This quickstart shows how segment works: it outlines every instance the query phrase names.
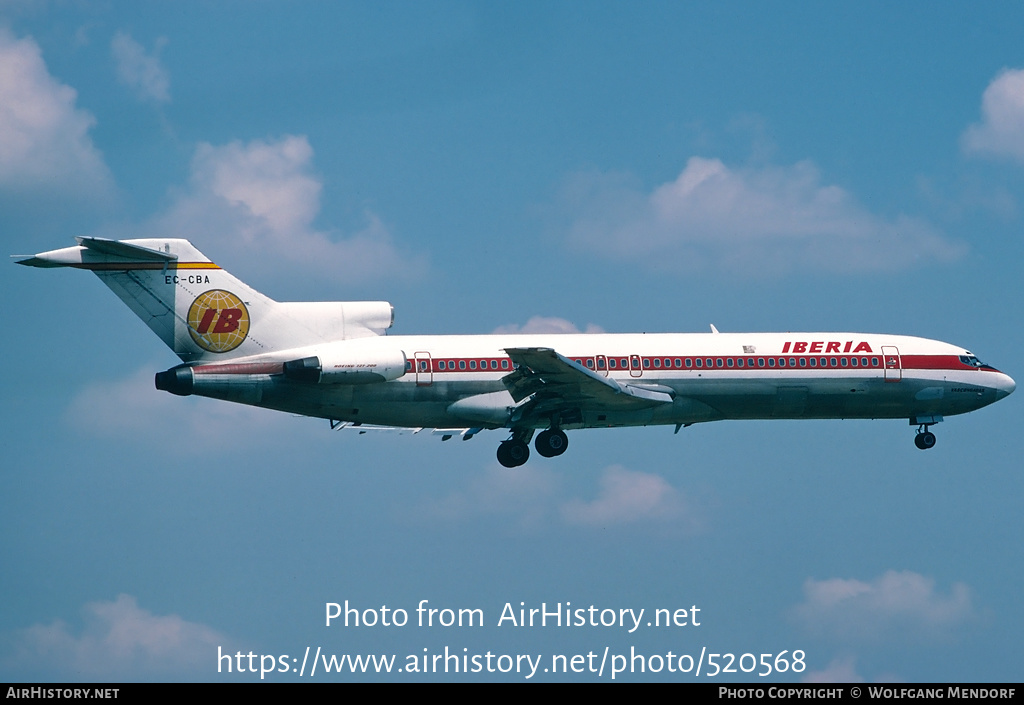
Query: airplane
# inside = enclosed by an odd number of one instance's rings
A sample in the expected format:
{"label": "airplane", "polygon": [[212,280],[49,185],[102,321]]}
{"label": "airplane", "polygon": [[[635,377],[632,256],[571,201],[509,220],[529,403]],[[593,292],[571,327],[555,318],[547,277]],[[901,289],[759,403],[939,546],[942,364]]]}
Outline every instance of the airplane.
{"label": "airplane", "polygon": [[497,459],[504,467],[518,467],[529,459],[531,438],[538,454],[548,458],[562,455],[569,445],[566,430],[674,424],[675,430],[701,422],[750,419],[907,419],[916,428],[915,445],[925,451],[937,442],[930,427],[948,416],[970,412],[1003,399],[1015,390],[1014,380],[961,347],[933,340],[899,335],[828,332],[794,333],[721,333],[713,326],[704,334],[514,334],[412,336],[387,335],[395,316],[389,302],[277,302],[254,290],[209,260],[187,240],[162,238],[118,240],[78,236],[78,245],[19,259],[16,263],[36,267],[68,267],[93,271],[174,351],[183,363],[155,375],[155,388],[180,396],[196,395],[329,420],[332,428],[432,430],[446,440],[458,434],[466,441],[485,429],[505,429],[509,436],[498,445]]}

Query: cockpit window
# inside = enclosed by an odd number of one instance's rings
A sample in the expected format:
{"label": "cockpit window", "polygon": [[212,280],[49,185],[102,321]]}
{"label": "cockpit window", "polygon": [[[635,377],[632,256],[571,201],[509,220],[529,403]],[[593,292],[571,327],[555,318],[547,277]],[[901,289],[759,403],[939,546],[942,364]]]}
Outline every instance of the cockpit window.
{"label": "cockpit window", "polygon": [[978,368],[985,366],[976,356],[972,355],[962,355],[958,357],[962,363],[966,365]]}

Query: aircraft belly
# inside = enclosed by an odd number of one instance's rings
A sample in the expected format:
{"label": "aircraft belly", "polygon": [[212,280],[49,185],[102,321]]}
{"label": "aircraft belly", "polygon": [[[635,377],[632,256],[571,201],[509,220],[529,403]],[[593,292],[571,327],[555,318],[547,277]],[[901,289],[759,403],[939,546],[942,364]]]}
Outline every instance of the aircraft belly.
{"label": "aircraft belly", "polygon": [[748,380],[689,382],[677,388],[677,393],[700,402],[720,413],[719,419],[802,419],[855,418],[906,418],[916,414],[947,414],[960,413],[969,409],[951,410],[948,399],[915,399],[915,394],[935,382],[905,379],[898,383],[886,383],[883,379],[850,377],[845,379],[795,379],[768,381],[752,383]]}

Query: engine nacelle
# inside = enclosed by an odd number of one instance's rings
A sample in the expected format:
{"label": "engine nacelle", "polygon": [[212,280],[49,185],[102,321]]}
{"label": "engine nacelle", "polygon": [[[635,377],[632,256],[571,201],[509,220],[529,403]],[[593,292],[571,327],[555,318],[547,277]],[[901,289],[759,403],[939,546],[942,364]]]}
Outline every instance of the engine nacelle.
{"label": "engine nacelle", "polygon": [[192,369],[186,366],[182,365],[154,375],[156,389],[174,394],[180,396],[189,396],[193,393],[194,383],[194,377]]}
{"label": "engine nacelle", "polygon": [[458,418],[481,422],[489,425],[504,426],[509,420],[516,403],[511,394],[506,389],[496,392],[479,394],[467,397],[453,403],[447,407],[448,413]]}
{"label": "engine nacelle", "polygon": [[296,381],[311,383],[356,385],[378,383],[398,379],[406,373],[407,360],[403,350],[363,350],[349,349],[345,346],[317,355],[284,362],[283,371],[286,378]]}

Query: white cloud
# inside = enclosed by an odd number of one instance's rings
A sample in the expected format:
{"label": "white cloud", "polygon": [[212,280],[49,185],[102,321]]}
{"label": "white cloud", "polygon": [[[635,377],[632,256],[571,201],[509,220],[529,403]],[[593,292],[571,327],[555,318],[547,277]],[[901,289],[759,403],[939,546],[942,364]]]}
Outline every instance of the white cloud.
{"label": "white cloud", "polygon": [[977,619],[969,588],[963,583],[954,584],[949,595],[938,594],[933,580],[911,571],[889,571],[870,583],[849,579],[807,580],[804,585],[805,601],[794,610],[798,621],[812,634],[840,639],[869,640],[891,637],[928,639],[947,638],[956,630]]}
{"label": "white cloud", "polygon": [[492,516],[511,520],[519,529],[537,529],[549,521],[553,502],[558,490],[557,478],[551,470],[529,465],[514,469],[492,467],[472,477],[465,488],[453,492],[444,497],[422,501],[413,515],[429,521],[460,522],[483,516]]}
{"label": "white cloud", "polygon": [[158,56],[162,47],[166,45],[166,39],[162,38],[157,41],[152,54],[147,54],[145,48],[126,33],[119,30],[111,41],[111,51],[116,61],[118,77],[121,82],[134,89],[140,99],[161,103],[170,102],[169,75]]}
{"label": "white cloud", "polygon": [[1024,161],[1024,70],[1004,69],[989,85],[982,96],[982,122],[969,126],[962,137],[962,147],[968,153],[1010,158],[1019,161]]}
{"label": "white cloud", "polygon": [[465,488],[455,491],[444,497],[423,502],[413,514],[422,519],[460,522],[483,516],[487,516],[510,520],[517,528],[535,530],[556,523],[579,527],[600,529],[612,525],[654,526],[663,529],[667,527],[689,531],[696,527],[697,522],[683,495],[658,475],[629,470],[620,466],[610,466],[601,473],[597,497],[591,500],[565,496],[566,491],[559,474],[539,464],[532,464],[518,468],[510,469],[494,467],[472,477]]}
{"label": "white cloud", "polygon": [[888,220],[869,213],[842,187],[822,184],[818,171],[809,161],[786,167],[730,169],[721,160],[692,157],[677,179],[646,193],[630,177],[619,174],[579,174],[570,180],[561,198],[570,220],[567,238],[571,247],[613,259],[636,261],[656,270],[691,271],[712,267],[745,274],[770,277],[798,270],[837,272],[895,270],[921,263],[952,260],[964,254],[964,246],[948,241],[924,221],[902,215]]}
{"label": "white cloud", "polygon": [[312,171],[313,150],[305,136],[286,136],[278,140],[256,140],[246,143],[236,141],[222,146],[200,144],[193,158],[190,188],[178,194],[172,207],[147,226],[153,234],[189,238],[202,250],[217,242],[217,251],[231,256],[224,264],[242,263],[251,271],[270,274],[322,275],[359,283],[373,279],[416,275],[426,267],[423,260],[400,253],[393,243],[390,232],[377,216],[368,212],[363,230],[339,240],[315,228],[314,221],[320,210],[321,181]]}
{"label": "white cloud", "polygon": [[193,177],[203,190],[235,206],[245,208],[251,215],[263,220],[270,231],[279,235],[308,229],[319,210],[321,184],[310,172],[313,150],[305,137],[288,136],[277,142],[254,141],[247,144],[236,142],[218,148],[206,143],[199,145],[193,160]]}
{"label": "white cloud", "polygon": [[8,29],[0,27],[0,188],[20,190],[61,190],[93,196],[107,195],[112,187],[111,176],[89,134],[96,121],[91,114],[76,107],[77,94],[74,89],[57,81],[49,73],[37,44],[30,38],[16,39]]}
{"label": "white cloud", "polygon": [[20,669],[52,669],[67,674],[68,678],[119,677],[135,680],[150,677],[186,676],[196,673],[208,673],[219,646],[229,649],[228,639],[205,625],[187,621],[176,615],[159,616],[139,607],[134,597],[122,593],[114,601],[89,603],[83,608],[84,624],[78,633],[62,621],[56,620],[49,625],[37,624],[13,634],[14,652],[10,660]]}
{"label": "white cloud", "polygon": [[522,333],[526,334],[549,333],[605,333],[602,328],[594,324],[587,324],[586,328],[582,331],[571,322],[563,318],[553,317],[533,316],[524,325],[509,324],[498,327],[492,333],[497,334],[513,334]]}
{"label": "white cloud", "polygon": [[663,478],[659,475],[629,470],[620,466],[612,466],[605,469],[600,480],[600,492],[595,500],[572,499],[561,506],[561,516],[568,524],[596,527],[647,522],[664,523],[692,523],[692,516],[682,495]]}

